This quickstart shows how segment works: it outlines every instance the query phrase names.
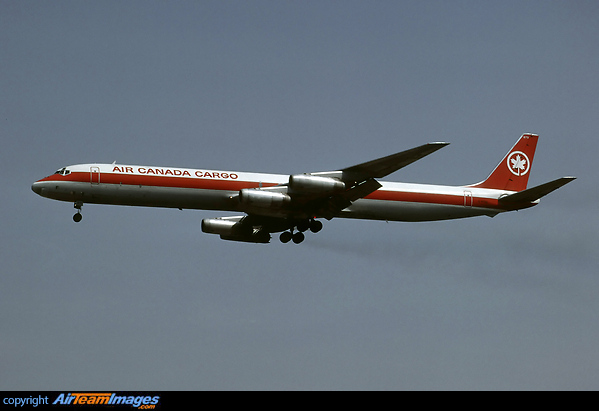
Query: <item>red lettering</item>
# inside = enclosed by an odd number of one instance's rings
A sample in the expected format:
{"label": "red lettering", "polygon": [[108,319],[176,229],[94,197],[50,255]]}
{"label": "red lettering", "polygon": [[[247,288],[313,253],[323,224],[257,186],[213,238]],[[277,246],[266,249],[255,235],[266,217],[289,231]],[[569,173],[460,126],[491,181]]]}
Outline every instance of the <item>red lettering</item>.
{"label": "red lettering", "polygon": [[143,174],[145,174],[146,173],[146,169],[143,167],[139,167],[138,169],[138,173]]}
{"label": "red lettering", "polygon": [[231,179],[237,179],[238,177],[238,175],[234,173],[231,173],[230,176]]}
{"label": "red lettering", "polygon": [[198,170],[198,171],[195,172],[195,175],[198,177],[203,177],[202,172]]}
{"label": "red lettering", "polygon": [[125,172],[129,173],[133,173],[133,168],[131,167],[126,167],[125,170]]}
{"label": "red lettering", "polygon": [[164,170],[162,169],[155,169],[156,174],[164,175]]}
{"label": "red lettering", "polygon": [[205,172],[204,175],[204,177],[210,177],[211,178],[212,177],[210,173],[209,172]]}
{"label": "red lettering", "polygon": [[186,170],[183,171],[183,176],[187,176],[191,177],[190,173]]}
{"label": "red lettering", "polygon": [[213,173],[213,178],[220,178],[220,174],[216,172]]}
{"label": "red lettering", "polygon": [[155,174],[154,170],[152,168],[148,168],[147,173],[148,174]]}
{"label": "red lettering", "polygon": [[229,177],[229,174],[227,173],[221,173],[221,178],[226,179],[230,178]]}
{"label": "red lettering", "polygon": [[117,166],[116,165],[113,169],[113,172],[120,172],[118,173],[122,172],[120,168]]}
{"label": "red lettering", "polygon": [[169,169],[167,169],[165,173],[165,175],[174,175],[172,171]]}

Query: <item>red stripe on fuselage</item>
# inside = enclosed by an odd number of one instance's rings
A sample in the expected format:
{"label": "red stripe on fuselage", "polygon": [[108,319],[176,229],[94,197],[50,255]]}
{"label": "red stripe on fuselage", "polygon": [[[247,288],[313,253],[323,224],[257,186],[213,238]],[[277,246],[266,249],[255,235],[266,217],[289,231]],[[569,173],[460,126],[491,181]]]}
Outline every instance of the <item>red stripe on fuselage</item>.
{"label": "red stripe on fuselage", "polygon": [[[264,183],[233,180],[221,180],[196,177],[161,176],[111,173],[101,173],[100,180],[101,184],[129,185],[134,186],[140,185],[143,186],[181,188],[203,189],[229,191],[238,191],[244,188],[270,187],[277,184],[271,183]],[[90,172],[73,172],[66,176],[54,175],[45,178],[39,181],[48,181],[63,182],[65,181],[90,183]]]}
{"label": "red stripe on fuselage", "polygon": [[[238,191],[244,188],[273,187],[277,183],[267,183],[263,182],[214,179],[195,177],[146,175],[117,173],[109,173],[103,172],[100,178],[100,183],[105,184],[181,188],[228,191]],[[457,195],[421,192],[409,192],[378,189],[364,199],[389,201],[436,204],[464,206],[464,195]],[[77,182],[90,183],[90,172],[73,172],[65,176],[55,174],[38,181],[68,182]],[[472,206],[485,208],[506,209],[499,204],[498,199],[480,197],[472,197]]]}

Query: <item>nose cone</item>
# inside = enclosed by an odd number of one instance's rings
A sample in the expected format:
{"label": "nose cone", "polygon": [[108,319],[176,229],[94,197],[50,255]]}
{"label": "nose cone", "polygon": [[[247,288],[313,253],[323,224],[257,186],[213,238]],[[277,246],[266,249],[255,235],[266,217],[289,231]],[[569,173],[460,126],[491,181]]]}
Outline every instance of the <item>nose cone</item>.
{"label": "nose cone", "polygon": [[37,181],[33,183],[31,188],[36,194],[41,195],[42,195],[43,189],[43,183]]}

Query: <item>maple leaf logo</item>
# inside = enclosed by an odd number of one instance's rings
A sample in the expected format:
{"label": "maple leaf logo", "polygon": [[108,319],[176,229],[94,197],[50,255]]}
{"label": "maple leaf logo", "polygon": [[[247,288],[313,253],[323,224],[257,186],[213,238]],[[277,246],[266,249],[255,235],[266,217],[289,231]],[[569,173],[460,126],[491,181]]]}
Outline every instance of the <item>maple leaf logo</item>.
{"label": "maple leaf logo", "polygon": [[529,162],[528,158],[525,153],[519,152],[514,152],[510,154],[508,161],[508,166],[513,174],[520,176],[524,175],[528,172],[529,168]]}
{"label": "maple leaf logo", "polygon": [[522,156],[518,155],[517,156],[517,157],[511,159],[512,167],[514,170],[518,170],[518,173],[526,169],[526,160],[520,157]]}

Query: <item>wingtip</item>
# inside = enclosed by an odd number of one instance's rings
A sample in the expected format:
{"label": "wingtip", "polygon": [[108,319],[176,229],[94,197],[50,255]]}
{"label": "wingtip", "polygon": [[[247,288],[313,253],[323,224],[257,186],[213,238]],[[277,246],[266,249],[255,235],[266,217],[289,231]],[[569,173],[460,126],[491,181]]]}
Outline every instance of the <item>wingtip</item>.
{"label": "wingtip", "polygon": [[566,184],[577,179],[577,177],[571,176],[566,176],[559,179],[560,180],[564,182],[564,184]]}

